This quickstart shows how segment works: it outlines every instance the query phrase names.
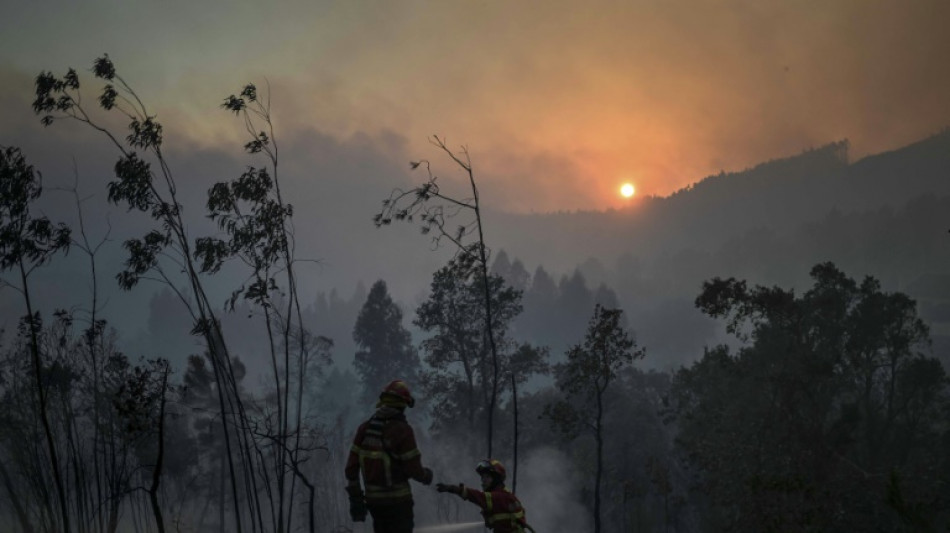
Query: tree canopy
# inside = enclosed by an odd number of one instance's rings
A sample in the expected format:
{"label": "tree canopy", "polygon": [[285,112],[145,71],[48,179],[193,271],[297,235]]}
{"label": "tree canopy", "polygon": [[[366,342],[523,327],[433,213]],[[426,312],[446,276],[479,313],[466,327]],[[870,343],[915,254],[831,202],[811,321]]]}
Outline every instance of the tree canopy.
{"label": "tree canopy", "polygon": [[404,379],[413,383],[419,370],[419,359],[410,334],[402,324],[402,312],[389,295],[386,283],[379,279],[372,287],[364,304],[359,313],[353,331],[353,338],[358,347],[354,361],[354,367],[362,380],[364,389],[364,400],[371,402],[388,382],[394,379]]}
{"label": "tree canopy", "polygon": [[[680,420],[679,446],[701,470],[702,486],[718,505],[712,521],[724,529],[766,531],[897,530],[904,522],[932,523],[940,506],[940,471],[946,472],[947,454],[940,452],[940,438],[946,439],[947,378],[940,363],[922,352],[928,345],[928,327],[917,317],[915,303],[902,293],[886,293],[872,276],[858,283],[829,262],[812,268],[813,286],[801,296],[779,287],[748,287],[744,281],[717,278],[706,282],[695,304],[709,316],[727,319],[727,329],[743,342],[736,352],[725,346],[709,349],[700,361],[676,374],[673,396]],[[907,480],[913,480],[913,491],[903,492]],[[889,493],[893,505],[884,505]]]}

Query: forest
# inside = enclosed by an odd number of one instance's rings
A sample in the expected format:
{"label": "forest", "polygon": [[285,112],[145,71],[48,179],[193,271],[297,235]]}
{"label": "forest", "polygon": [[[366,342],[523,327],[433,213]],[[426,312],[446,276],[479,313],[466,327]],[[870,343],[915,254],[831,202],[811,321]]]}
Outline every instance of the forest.
{"label": "forest", "polygon": [[[382,233],[410,224],[451,253],[431,274],[425,296],[410,307],[397,303],[387,278],[357,288],[352,298],[304,292],[293,196],[288,193],[268,96],[251,83],[221,101],[246,136],[242,149],[256,162],[213,184],[201,199],[181,192],[188,182],[165,151],[163,127],[106,55],[90,69],[100,88],[92,94],[76,71],[38,74],[33,110],[50,131],[70,123],[89,129],[114,151],[113,174],[104,193],[142,233],[123,242],[122,269],[110,280],[103,256],[111,241],[86,229],[92,216],[77,188],[70,191],[79,223],[67,225],[39,207],[45,193],[41,173],[17,146],[0,146],[0,293],[20,319],[0,336],[0,522],[16,532],[345,532],[362,530],[350,520],[342,470],[356,426],[367,418],[384,384],[403,378],[419,400],[409,414],[424,460],[440,482],[477,484],[474,466],[481,458],[499,458],[509,469],[508,485],[524,501],[528,522],[538,531],[624,532],[763,531],[950,531],[950,383],[934,329],[950,321],[941,279],[923,276],[893,284],[905,266],[927,254],[948,257],[947,197],[923,196],[899,211],[816,214],[812,222],[746,232],[725,226],[722,247],[662,257],[646,268],[638,257],[623,256],[613,274],[592,259],[563,276],[519,260],[526,249],[496,247],[469,153],[433,136],[435,158],[410,163],[424,178],[416,188],[375,190],[382,208],[364,217]],[[86,301],[63,308],[38,305],[45,271],[54,270],[67,255],[85,265]],[[137,345],[105,319],[106,283],[133,292],[160,286],[136,312],[149,322]],[[478,513],[427,486],[413,485],[417,527],[479,521]],[[862,244],[856,242],[839,263],[827,259],[854,228],[892,248],[879,272],[855,271]],[[441,190],[436,179],[443,165],[467,176],[471,189],[460,197]],[[688,203],[725,184],[719,175],[668,198],[663,205]],[[811,163],[842,165],[846,144],[806,154]],[[932,223],[941,237],[912,243],[899,229]],[[762,283],[758,273],[769,270],[784,283]],[[760,208],[777,217],[781,203]],[[759,172],[784,168],[780,161]]]}

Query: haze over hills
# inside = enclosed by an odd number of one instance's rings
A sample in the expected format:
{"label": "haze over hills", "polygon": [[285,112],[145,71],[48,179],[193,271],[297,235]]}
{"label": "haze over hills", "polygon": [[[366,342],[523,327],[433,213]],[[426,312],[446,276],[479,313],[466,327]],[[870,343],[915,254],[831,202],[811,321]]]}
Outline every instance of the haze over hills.
{"label": "haze over hills", "polygon": [[602,282],[615,289],[643,343],[653,350],[648,362],[664,367],[691,360],[702,354],[702,346],[713,341],[712,329],[691,305],[703,281],[714,276],[737,277],[755,284],[805,287],[812,265],[831,260],[857,279],[869,274],[881,280],[886,289],[907,292],[921,302],[923,316],[931,321],[937,351],[947,351],[946,335],[950,332],[950,211],[950,129],[901,149],[848,162],[848,141],[834,143],[791,157],[764,163],[747,170],[711,176],[666,198],[644,198],[629,209],[616,211],[494,216],[489,231],[497,247],[508,250],[531,270],[537,265],[564,274],[578,267],[592,286]]}
{"label": "haze over hills", "polygon": [[[705,347],[725,340],[721,326],[701,314],[693,304],[703,282],[715,276],[744,278],[751,284],[804,288],[810,285],[809,271],[817,262],[832,261],[857,280],[869,275],[879,279],[886,290],[906,292],[919,301],[922,315],[932,326],[935,354],[950,363],[950,195],[950,129],[910,146],[849,162],[847,141],[841,141],[744,170],[711,176],[669,197],[642,198],[628,209],[534,214],[486,213],[487,239],[497,258],[503,250],[507,259],[518,261],[532,278],[540,266],[557,286],[546,289],[548,306],[591,305],[600,285],[614,292],[641,344],[647,347],[646,366],[668,369],[700,358]],[[528,280],[525,295],[525,311],[514,332],[551,347],[557,358],[570,343],[579,341],[591,309],[568,309],[547,313],[531,302],[533,279]],[[443,263],[447,250],[429,255],[417,252],[387,257],[385,278],[394,291],[416,296],[401,301],[408,321],[424,295],[432,272]],[[577,289],[578,282],[585,285],[591,297],[573,301],[562,293]],[[406,235],[405,250],[417,249],[425,237]],[[348,330],[323,333],[348,343]],[[347,307],[354,316],[361,302],[351,301]],[[344,300],[350,292],[341,287]]]}
{"label": "haze over hills", "polygon": [[[643,256],[655,256],[659,252],[688,248],[710,251],[751,229],[764,228],[785,232],[821,218],[833,210],[845,213],[873,210],[883,207],[900,208],[910,200],[928,194],[939,196],[950,194],[950,129],[923,141],[891,152],[870,156],[853,163],[847,161],[848,143],[843,141],[806,151],[799,155],[764,163],[747,170],[710,176],[667,197],[650,197],[638,200],[628,209],[613,211],[518,215],[500,214],[490,220],[505,248],[518,250],[547,264],[570,267],[570,257],[560,252],[571,250],[576,254],[605,258],[627,252]],[[548,234],[552,240],[538,241],[538,234]]]}
{"label": "haze over hills", "polygon": [[[530,524],[540,532],[845,531],[950,530],[950,453],[950,140],[949,0],[902,2],[696,2],[547,0],[532,2],[229,2],[51,2],[4,2],[0,54],[0,219],[11,219],[0,234],[0,377],[0,531],[363,531],[353,519],[409,521],[424,530],[459,530],[482,523],[478,507],[415,481],[423,464],[445,488],[479,482],[473,463],[486,456],[503,462]],[[495,323],[484,329],[484,285],[446,267],[458,248],[420,233],[420,217],[376,227],[386,200],[437,178],[438,192],[463,202],[479,197],[490,268],[513,285],[495,293]],[[416,405],[405,413],[416,443],[387,454],[356,434],[394,378],[405,381]],[[749,341],[729,333],[701,310],[754,311]],[[406,389],[394,383],[375,420],[403,410]],[[48,241],[46,219],[73,231],[69,252]],[[29,203],[28,243],[20,240],[19,208],[41,180],[43,195]],[[380,517],[374,498],[401,500],[410,489],[414,504]],[[765,300],[744,295],[743,284],[776,286]],[[446,228],[473,223],[463,204],[441,205],[461,212]],[[618,194],[623,181],[637,186],[636,198]],[[387,455],[412,458],[404,472]]]}
{"label": "haze over hills", "polygon": [[[693,304],[703,281],[715,276],[743,278],[754,284],[806,287],[811,266],[831,260],[852,277],[876,276],[887,290],[903,290],[919,301],[923,317],[932,323],[935,353],[946,361],[950,326],[950,129],[907,147],[849,162],[846,140],[746,169],[710,176],[670,196],[640,198],[625,210],[521,214],[485,212],[486,238],[496,257],[503,251],[532,275],[541,266],[555,284],[584,284],[592,295],[602,283],[627,312],[628,324],[648,353],[645,365],[668,369],[701,357],[703,347],[722,341],[721,327],[698,312]],[[343,146],[345,154],[314,170],[294,158],[294,153],[329,154],[328,150],[290,146],[289,176],[302,255],[322,259],[320,266],[302,269],[305,302],[310,301],[314,332],[335,339],[335,359],[345,367],[352,360],[352,325],[370,284],[384,278],[410,323],[434,273],[451,255],[450,249],[431,251],[431,243],[409,224],[376,230],[369,219],[391,187],[405,184],[381,178],[392,175],[391,158],[364,140]],[[174,303],[162,300],[154,286],[142,286],[131,293],[118,293],[112,278],[121,265],[123,230],[138,234],[137,224],[115,226],[111,246],[103,255],[99,284],[110,292],[107,313],[133,352],[198,351],[187,331],[171,332],[182,319]],[[570,343],[579,341],[591,309],[572,309],[553,322],[526,300],[525,321],[537,323],[529,340],[550,345],[557,356]],[[69,254],[41,274],[46,285],[37,293],[48,309],[73,305],[64,294],[85,291],[86,264],[81,254]],[[180,166],[205,180],[232,173],[240,165],[225,153],[187,153]],[[370,181],[323,185],[320,172],[344,175],[357,164],[363,172],[376,176]],[[196,229],[208,226],[200,215],[204,181],[187,182]],[[214,279],[223,300],[242,279],[225,272]],[[5,298],[0,308],[9,331],[20,311],[15,298]],[[231,320],[236,333],[247,330],[237,313]],[[331,141],[313,136],[306,141],[319,147]],[[62,201],[54,214],[72,210]],[[101,186],[94,182],[83,185],[85,191]],[[491,208],[491,196],[484,196],[486,210]],[[111,161],[104,152],[96,160]],[[114,221],[128,214],[112,213]]]}

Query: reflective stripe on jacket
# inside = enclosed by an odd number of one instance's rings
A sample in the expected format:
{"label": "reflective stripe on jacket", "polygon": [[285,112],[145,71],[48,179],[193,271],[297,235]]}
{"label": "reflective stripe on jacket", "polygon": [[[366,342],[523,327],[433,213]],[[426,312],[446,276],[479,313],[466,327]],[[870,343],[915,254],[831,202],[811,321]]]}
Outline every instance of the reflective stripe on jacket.
{"label": "reflective stripe on jacket", "polygon": [[481,508],[487,526],[497,533],[520,533],[524,531],[526,523],[524,509],[519,499],[505,487],[501,486],[491,491],[480,491],[465,487],[462,492],[462,498],[471,501]]}

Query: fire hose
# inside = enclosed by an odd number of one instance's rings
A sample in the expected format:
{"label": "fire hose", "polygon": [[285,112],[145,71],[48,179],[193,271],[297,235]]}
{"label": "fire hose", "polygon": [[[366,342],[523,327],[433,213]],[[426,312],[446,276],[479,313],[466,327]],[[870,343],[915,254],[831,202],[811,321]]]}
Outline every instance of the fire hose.
{"label": "fire hose", "polygon": [[[413,530],[417,533],[449,533],[457,531],[460,531],[485,525],[483,521],[473,521],[475,522],[470,522],[454,524],[443,524],[423,527]],[[525,529],[532,533],[536,533],[533,527],[525,523]]]}

